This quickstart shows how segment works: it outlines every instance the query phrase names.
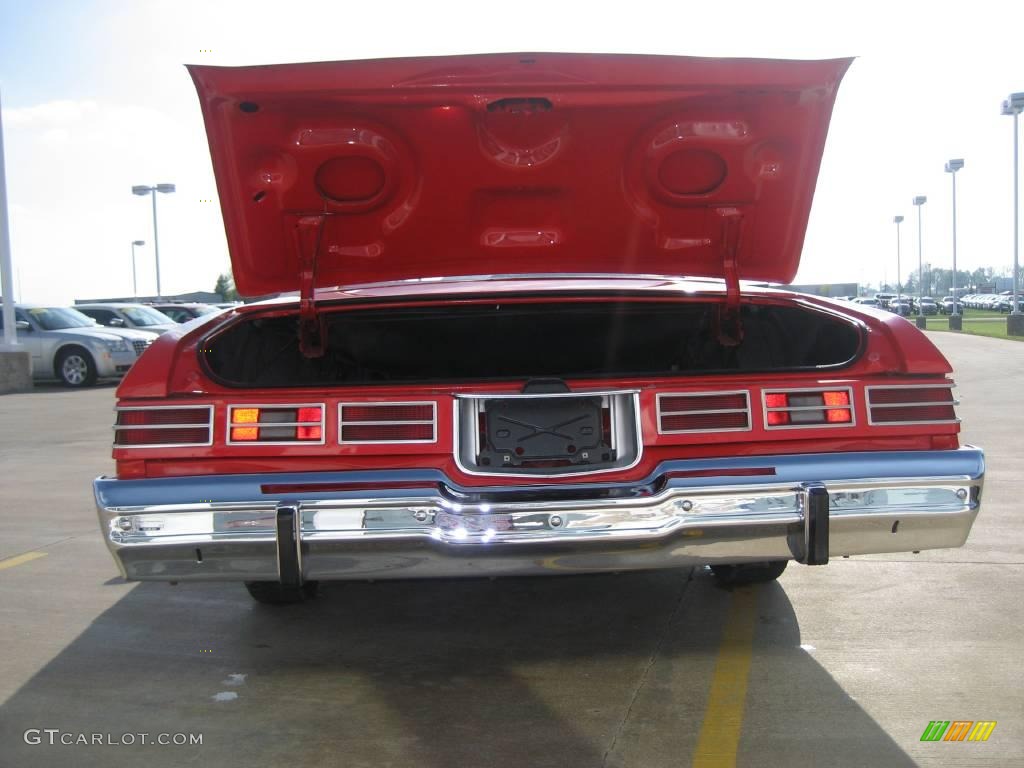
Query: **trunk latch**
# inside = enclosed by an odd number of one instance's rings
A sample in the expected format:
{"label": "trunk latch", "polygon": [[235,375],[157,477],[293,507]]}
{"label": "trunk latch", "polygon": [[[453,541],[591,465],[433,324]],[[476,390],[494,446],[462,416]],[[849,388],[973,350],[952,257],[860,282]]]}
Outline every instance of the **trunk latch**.
{"label": "trunk latch", "polygon": [[294,232],[296,249],[299,259],[300,293],[299,334],[301,353],[308,358],[323,357],[327,340],[327,332],[325,318],[318,313],[315,300],[315,290],[318,252],[323,225],[326,217],[321,215],[299,217]]}

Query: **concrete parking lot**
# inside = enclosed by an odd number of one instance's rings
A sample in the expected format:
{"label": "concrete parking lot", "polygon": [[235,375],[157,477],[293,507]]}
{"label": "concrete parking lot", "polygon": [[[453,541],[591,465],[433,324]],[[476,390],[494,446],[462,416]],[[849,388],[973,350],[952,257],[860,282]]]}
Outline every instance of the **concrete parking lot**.
{"label": "concrete parking lot", "polygon": [[[1020,766],[1024,752],[1024,533],[1018,503],[1024,489],[1023,412],[1024,345],[995,339],[932,333],[957,370],[965,441],[986,447],[989,467],[983,510],[964,549],[842,559],[820,569],[792,565],[776,585],[725,591],[703,570],[543,579],[332,584],[314,602],[278,610],[254,604],[241,585],[126,584],[119,577],[97,531],[90,480],[113,469],[109,451],[113,386],[73,392],[53,387],[0,398],[0,500],[0,766],[426,766],[590,767],[602,766]],[[931,720],[997,721],[987,743],[919,741]],[[201,734],[202,745],[142,745],[141,734]],[[102,734],[105,744],[60,744],[63,734]]]}

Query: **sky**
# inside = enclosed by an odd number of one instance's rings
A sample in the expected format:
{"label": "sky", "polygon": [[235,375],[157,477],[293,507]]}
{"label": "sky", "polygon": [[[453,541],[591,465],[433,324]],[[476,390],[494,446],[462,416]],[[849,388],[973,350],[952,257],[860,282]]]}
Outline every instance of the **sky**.
{"label": "sky", "polygon": [[957,175],[958,265],[962,270],[989,266],[1008,274],[1013,259],[1012,118],[1000,115],[1000,105],[1010,92],[1024,91],[1024,4],[977,0],[971,3],[917,2],[861,3],[791,2],[565,2],[524,0],[502,3],[393,0],[389,3],[150,0],[0,0],[0,82],[15,293],[23,301],[69,303],[75,298],[132,294],[131,240],[147,241],[138,251],[138,293],[156,293],[150,201],[130,194],[132,184],[175,183],[178,192],[158,198],[162,293],[211,289],[230,264],[198,101],[183,64],[246,65],[304,61],[516,51],[566,51],[810,59],[857,56],[839,89],[796,283],[894,282],[896,269],[896,213],[906,217],[902,230],[903,279],[917,263],[916,195],[926,195],[921,244],[924,261],[947,268],[952,264],[951,179],[942,168],[950,158],[964,158],[966,167]]}

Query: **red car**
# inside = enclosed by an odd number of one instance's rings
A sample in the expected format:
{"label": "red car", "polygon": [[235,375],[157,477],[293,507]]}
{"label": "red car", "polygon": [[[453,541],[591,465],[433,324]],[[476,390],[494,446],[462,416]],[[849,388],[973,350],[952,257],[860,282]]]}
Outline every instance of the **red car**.
{"label": "red car", "polygon": [[512,54],[235,68],[191,67],[206,123],[238,290],[247,296],[292,291],[295,295],[232,309],[161,336],[119,386],[114,446],[117,475],[94,482],[103,535],[127,580],[238,580],[263,602],[301,601],[323,580],[558,574],[707,565],[731,583],[775,579],[790,560],[819,566],[835,556],[961,546],[979,509],[985,463],[980,449],[959,445],[950,364],[914,326],[884,310],[744,284],[743,279],[786,283],[794,278],[837,86],[850,61],[727,60],[623,55]]}

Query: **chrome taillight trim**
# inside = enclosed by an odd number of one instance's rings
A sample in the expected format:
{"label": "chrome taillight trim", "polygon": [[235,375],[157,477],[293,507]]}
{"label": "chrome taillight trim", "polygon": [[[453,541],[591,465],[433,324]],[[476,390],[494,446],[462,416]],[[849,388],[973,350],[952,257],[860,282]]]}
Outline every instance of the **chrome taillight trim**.
{"label": "chrome taillight trim", "polygon": [[[274,403],[252,404],[229,404],[227,409],[226,420],[227,427],[225,437],[226,445],[251,446],[280,445],[294,446],[299,445],[307,445],[311,446],[322,445],[326,444],[326,419],[327,403]],[[321,436],[320,440],[232,440],[231,435],[232,427],[297,427],[300,426],[320,426]],[[238,423],[233,420],[233,412],[240,409],[267,409],[296,410],[302,408],[320,408],[320,422],[246,422]]]}
{"label": "chrome taillight trim", "polygon": [[[656,394],[656,427],[659,435],[689,434],[701,434],[723,432],[750,432],[753,428],[750,395],[749,390],[725,390],[719,391],[685,392],[660,392]],[[747,418],[747,427],[729,427],[701,429],[666,430],[662,426],[662,417],[680,415],[710,415],[728,413],[745,413]],[[741,409],[713,409],[678,411],[666,411],[662,409],[662,398],[669,397],[697,397],[728,396],[731,395],[743,395],[745,399],[745,407]]]}
{"label": "chrome taillight trim", "polygon": [[[337,417],[338,431],[338,445],[396,445],[419,444],[435,444],[438,439],[438,412],[437,401],[426,400],[424,401],[347,401],[338,403]],[[432,431],[430,439],[411,440],[407,439],[385,440],[347,440],[343,439],[344,426],[423,425],[430,424]],[[345,406],[356,407],[390,407],[413,406],[431,406],[431,420],[395,420],[353,421],[345,422],[343,418]]]}
{"label": "chrome taillight trim", "polygon": [[[135,406],[118,406],[114,408],[115,413],[135,411],[178,410],[207,410],[208,416],[206,423],[147,425],[113,425],[114,437],[113,448],[118,449],[194,447],[213,446],[214,407],[212,404],[202,405],[190,405]],[[118,443],[117,438],[118,432],[123,431],[145,429],[203,429],[207,429],[207,438],[206,442],[139,444],[126,445]]]}
{"label": "chrome taillight trim", "polygon": [[882,427],[891,426],[916,426],[926,424],[961,424],[960,418],[938,420],[934,419],[928,419],[904,421],[875,421],[873,417],[873,409],[904,408],[909,408],[933,406],[949,406],[954,408],[960,404],[959,400],[952,396],[949,401],[937,402],[872,403],[872,395],[875,390],[912,389],[947,389],[951,391],[956,387],[955,382],[928,384],[902,384],[870,385],[865,387],[868,425]]}
{"label": "chrome taillight trim", "polygon": [[[796,387],[761,389],[762,421],[762,428],[767,431],[774,431],[798,429],[845,428],[855,427],[857,423],[857,415],[852,386],[821,386],[817,387]],[[817,424],[796,424],[768,425],[768,412],[780,412],[787,413],[805,411],[829,411],[832,410],[849,410],[852,419],[848,422],[829,422]],[[770,408],[767,404],[767,396],[771,394],[807,394],[844,391],[848,394],[849,405],[778,406]]]}

